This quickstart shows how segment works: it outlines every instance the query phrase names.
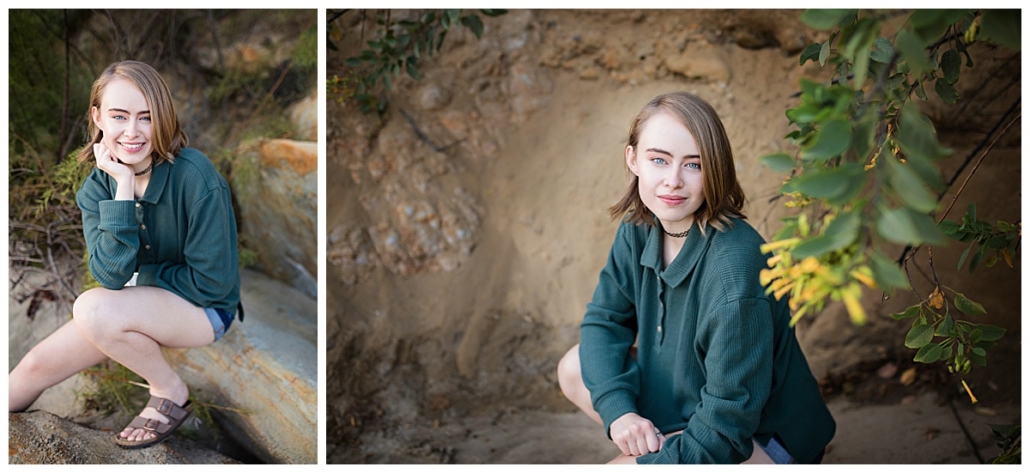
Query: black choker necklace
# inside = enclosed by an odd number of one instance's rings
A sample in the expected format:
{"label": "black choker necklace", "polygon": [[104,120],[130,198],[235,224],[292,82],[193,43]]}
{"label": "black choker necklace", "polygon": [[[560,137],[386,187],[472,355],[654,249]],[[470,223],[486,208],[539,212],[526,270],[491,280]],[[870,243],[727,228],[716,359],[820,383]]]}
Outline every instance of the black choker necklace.
{"label": "black choker necklace", "polygon": [[687,236],[689,234],[690,230],[689,228],[685,231],[677,233],[671,233],[663,229],[663,231],[669,236],[675,238],[683,238]]}
{"label": "black choker necklace", "polygon": [[154,165],[154,161],[152,158],[150,165],[145,169],[139,172],[134,173],[135,176],[141,176],[147,173],[153,169]]}

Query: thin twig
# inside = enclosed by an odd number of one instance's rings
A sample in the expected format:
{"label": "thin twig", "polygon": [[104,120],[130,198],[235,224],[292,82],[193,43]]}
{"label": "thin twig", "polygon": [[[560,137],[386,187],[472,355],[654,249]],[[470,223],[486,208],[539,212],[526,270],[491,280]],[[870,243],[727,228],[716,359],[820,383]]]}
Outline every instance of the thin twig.
{"label": "thin twig", "polygon": [[[981,141],[977,146],[967,157],[963,164],[953,175],[947,184],[948,189],[952,186],[965,167],[972,159],[976,154],[991,138],[994,133],[1007,117],[1009,113],[1015,110],[1021,100],[1017,98],[1010,108]],[[901,255],[898,260],[899,264],[905,263],[922,245],[917,246],[907,245],[903,250]],[[988,152],[1007,131],[1015,121],[1019,119],[1019,115],[1005,127],[1004,132],[1001,133],[991,141],[990,146],[982,153],[977,165],[982,162]],[[943,191],[938,196],[937,201],[940,202],[947,191]],[[961,189],[956,194],[952,202],[952,206],[961,193]],[[943,221],[943,218],[937,222]],[[968,181],[969,177],[965,180]],[[943,215],[946,216],[947,212]]]}
{"label": "thin twig", "polygon": [[983,152],[980,157],[963,182],[954,196],[951,202],[941,217],[937,221],[938,225],[944,220],[954,205],[956,201],[970,179],[976,171],[987,155],[998,141],[1004,136],[1011,126],[1021,119],[1021,114],[1019,114],[1011,121]]}

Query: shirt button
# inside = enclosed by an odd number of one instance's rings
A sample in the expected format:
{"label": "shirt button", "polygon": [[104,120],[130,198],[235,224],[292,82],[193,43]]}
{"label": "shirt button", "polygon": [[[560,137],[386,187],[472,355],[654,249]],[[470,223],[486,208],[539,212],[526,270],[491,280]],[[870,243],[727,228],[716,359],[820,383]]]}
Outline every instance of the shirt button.
{"label": "shirt button", "polygon": [[151,247],[150,245],[145,245],[145,247],[148,251]]}
{"label": "shirt button", "polygon": [[144,224],[139,227],[144,230],[146,229],[146,228],[145,224]]}
{"label": "shirt button", "polygon": [[662,332],[662,326],[659,325],[657,328],[657,332],[660,333]]}
{"label": "shirt button", "polygon": [[135,208],[136,206],[137,208],[141,206],[142,205],[138,202],[136,202],[135,204]]}

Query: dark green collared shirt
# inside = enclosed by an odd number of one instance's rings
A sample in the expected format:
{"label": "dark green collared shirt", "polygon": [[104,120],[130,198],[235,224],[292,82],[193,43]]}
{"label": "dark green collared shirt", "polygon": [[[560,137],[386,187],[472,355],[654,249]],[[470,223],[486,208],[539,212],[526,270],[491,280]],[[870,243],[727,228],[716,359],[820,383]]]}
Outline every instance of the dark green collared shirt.
{"label": "dark green collared shirt", "polygon": [[[666,433],[683,430],[683,434],[669,437],[660,452],[638,457],[638,463],[739,463],[749,458],[753,450],[752,437],[764,445],[776,433],[797,463],[813,461],[834,436],[835,425],[789,323],[790,313],[786,298],[780,302],[766,293],[757,276],[767,260],[758,248],[765,241],[743,220],[736,220],[723,232],[709,226],[703,236],[695,223],[676,259],[662,271],[662,230],[658,227],[622,223],[581,326],[580,354],[583,377],[607,433],[613,420],[635,411]],[[629,348],[637,342],[637,359],[630,357]]]}
{"label": "dark green collared shirt", "polygon": [[239,300],[239,278],[236,223],[228,184],[205,155],[193,148],[183,148],[173,163],[165,161],[155,166],[145,193],[139,200],[113,200],[117,187],[116,181],[101,169],[94,169],[77,193],[77,202],[82,212],[83,227],[89,258],[89,269],[96,280],[107,289],[120,289],[138,271],[137,285],[161,287],[180,296],[198,307],[223,309],[235,314]]}

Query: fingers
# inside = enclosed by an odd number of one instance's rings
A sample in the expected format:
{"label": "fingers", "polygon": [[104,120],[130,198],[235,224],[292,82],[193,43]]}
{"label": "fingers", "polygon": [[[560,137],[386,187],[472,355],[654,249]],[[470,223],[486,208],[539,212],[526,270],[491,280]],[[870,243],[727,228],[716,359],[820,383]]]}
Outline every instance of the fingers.
{"label": "fingers", "polygon": [[659,451],[662,445],[662,441],[659,437],[659,432],[650,421],[637,415],[631,417],[621,418],[612,424],[611,432],[613,441],[625,455],[637,456]]}

